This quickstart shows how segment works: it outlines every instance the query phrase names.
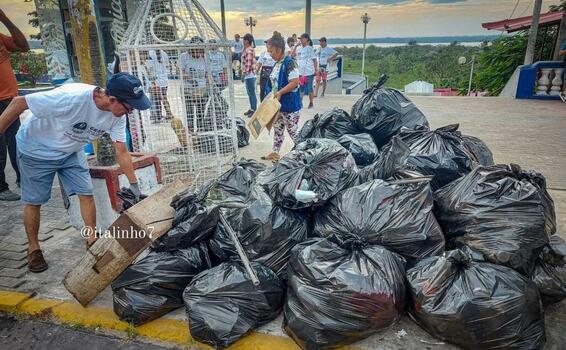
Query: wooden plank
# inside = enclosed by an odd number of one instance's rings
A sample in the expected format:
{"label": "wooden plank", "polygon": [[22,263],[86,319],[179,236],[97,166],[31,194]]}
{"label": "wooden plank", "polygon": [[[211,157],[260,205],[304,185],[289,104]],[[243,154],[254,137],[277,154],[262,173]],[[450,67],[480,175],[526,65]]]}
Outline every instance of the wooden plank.
{"label": "wooden plank", "polygon": [[[149,246],[151,242],[166,233],[171,227],[174,215],[174,210],[170,205],[172,198],[177,194],[187,189],[190,183],[189,179],[179,180],[163,187],[163,188],[143,201],[124,212],[109,228],[107,232],[121,232],[125,229],[129,230],[130,238],[102,238],[97,240],[86,254],[75,264],[73,269],[66,274],[63,283],[69,292],[84,306],[89,303],[101,292],[122,272],[133,262],[135,258]],[[140,233],[146,231],[145,237],[141,237]],[[147,238],[151,229],[151,239]]]}

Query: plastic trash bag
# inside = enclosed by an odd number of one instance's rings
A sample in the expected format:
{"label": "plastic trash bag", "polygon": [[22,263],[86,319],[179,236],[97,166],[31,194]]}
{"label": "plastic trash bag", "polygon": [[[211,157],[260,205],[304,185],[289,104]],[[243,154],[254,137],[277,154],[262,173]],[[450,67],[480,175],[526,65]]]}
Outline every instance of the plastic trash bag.
{"label": "plastic trash bag", "polygon": [[421,128],[413,130],[402,130],[399,135],[402,141],[406,143],[410,149],[410,154],[407,161],[408,167],[425,175],[429,175],[433,176],[431,183],[432,189],[435,190],[440,188],[462,176],[470,172],[474,165],[471,154],[467,150],[464,145],[460,132],[456,130],[460,127],[456,124],[447,126],[434,130],[430,130],[427,128]]}
{"label": "plastic trash bag", "polygon": [[375,180],[345,190],[338,194],[314,215],[314,234],[327,238],[347,248],[351,243],[360,241],[372,245],[380,245],[400,255],[409,260],[415,260],[443,253],[445,245],[445,240],[441,229],[437,222],[433,213],[433,197],[427,179],[415,182],[411,180],[391,182]]}
{"label": "plastic trash bag", "polygon": [[[287,261],[294,246],[307,239],[309,232],[310,220],[309,216],[302,212],[284,208],[274,204],[272,200],[261,187],[256,187],[246,200],[243,208],[220,209],[227,221],[235,232],[248,258],[261,263],[275,272],[282,278],[286,278]],[[219,260],[225,261],[238,255],[230,236],[224,225],[220,221],[209,244],[212,252]]]}
{"label": "plastic trash bag", "polygon": [[171,205],[175,210],[175,216],[171,228],[168,232],[153,243],[153,248],[157,250],[169,250],[187,247],[209,239],[213,234],[219,219],[219,210],[218,205],[225,200],[243,200],[249,193],[259,172],[267,168],[263,164],[256,161],[242,158],[240,161],[236,162],[232,168],[220,176],[217,180],[208,182],[194,190],[189,189],[174,197]]}
{"label": "plastic trash bag", "polygon": [[492,152],[486,144],[480,139],[476,137],[467,135],[462,135],[463,142],[466,148],[472,155],[477,163],[486,166],[494,165],[494,161]]}
{"label": "plastic trash bag", "polygon": [[[284,156],[273,167],[258,175],[257,183],[263,186],[276,203],[290,209],[297,209],[310,207],[314,205],[321,205],[327,200],[343,189],[348,187],[355,182],[357,175],[357,167],[351,154],[334,140],[324,139],[309,139],[296,145],[293,151]],[[312,191],[317,197],[311,199],[297,198],[297,191]]]}
{"label": "plastic trash bag", "polygon": [[301,243],[293,250],[289,265],[288,293],[284,309],[284,329],[297,343],[302,349],[334,349],[353,343],[397,322],[404,311],[406,293],[404,279],[405,265],[401,257],[379,246],[364,247],[356,246],[345,249],[321,238]]}
{"label": "plastic trash bag", "polygon": [[126,210],[130,208],[144,199],[148,197],[145,195],[141,194],[138,200],[136,197],[133,193],[129,188],[122,187],[121,190],[116,193],[116,194],[122,201],[122,206],[120,212],[121,213]]}
{"label": "plastic trash bag", "polygon": [[412,129],[418,126],[424,126],[428,127],[428,121],[422,112],[403,94],[399,91],[394,89],[383,87],[388,78],[387,76],[381,75],[379,82],[364,91],[364,95],[356,102],[352,108],[351,115],[362,132],[369,133],[373,138],[377,146],[380,148],[389,142],[391,138],[399,132],[404,127]]}
{"label": "plastic trash bag", "polygon": [[550,244],[546,245],[535,263],[535,267],[531,275],[531,279],[538,287],[544,305],[548,305],[559,302],[566,298],[566,242],[560,236],[555,235],[550,238]]}
{"label": "plastic trash bag", "polygon": [[436,216],[445,234],[449,246],[454,247],[469,246],[484,254],[488,261],[511,267],[528,276],[534,265],[535,260],[544,246],[555,231],[555,215],[552,200],[544,188],[544,176],[533,172],[522,172],[518,166],[497,165],[488,167],[479,166],[470,173],[435,193]]}
{"label": "plastic trash bag", "polygon": [[250,135],[249,131],[247,130],[245,121],[241,118],[236,116],[235,121],[237,131],[238,147],[240,148],[249,145],[249,141]]}
{"label": "plastic trash bag", "polygon": [[379,152],[370,134],[357,134],[355,135],[344,135],[337,139],[338,144],[339,143],[351,153],[355,160],[357,165],[361,167],[366,166],[374,162],[377,158]]}
{"label": "plastic trash bag", "polygon": [[227,262],[203,272],[194,278],[192,282],[185,290],[183,295],[189,323],[189,329],[193,338],[200,342],[212,345],[217,348],[224,348],[235,342],[253,330],[275,319],[281,311],[285,296],[285,287],[274,272],[257,262],[250,263],[260,282],[259,286],[254,286],[243,265],[239,262]]}
{"label": "plastic trash bag", "polygon": [[306,121],[305,123],[299,132],[298,141],[301,142],[309,138],[318,138],[337,139],[344,135],[351,134],[357,134],[361,132],[354,123],[354,121],[346,111],[338,108],[333,109],[322,114],[323,115],[316,114],[313,119]]}
{"label": "plastic trash bag", "polygon": [[182,294],[185,288],[197,274],[209,268],[211,264],[206,246],[202,244],[194,247],[167,252],[158,252],[152,251],[140,260],[131,265],[112,282],[114,312],[125,322],[130,322],[137,326],[155,319],[173,310],[183,306]]}
{"label": "plastic trash bag", "polygon": [[365,167],[359,171],[356,183],[360,184],[377,179],[385,180],[390,178],[400,171],[407,171],[406,164],[410,151],[408,146],[395,135],[387,147],[383,149],[374,163]]}
{"label": "plastic trash bag", "polygon": [[446,252],[445,256],[431,257],[421,261],[415,266],[407,271],[407,285],[411,298],[410,315],[419,325],[433,336],[466,349],[482,350],[493,349],[542,349],[546,340],[543,311],[538,290],[535,284],[511,268],[482,261],[481,254],[476,254],[466,249]]}

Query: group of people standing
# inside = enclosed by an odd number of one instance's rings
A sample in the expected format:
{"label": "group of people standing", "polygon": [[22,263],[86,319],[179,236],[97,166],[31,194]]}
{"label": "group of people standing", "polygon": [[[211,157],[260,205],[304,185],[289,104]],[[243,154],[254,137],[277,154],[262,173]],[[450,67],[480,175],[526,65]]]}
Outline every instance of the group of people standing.
{"label": "group of people standing", "polygon": [[[335,50],[327,46],[327,41],[325,37],[320,38],[320,48],[315,50],[309,34],[304,32],[298,39],[295,33],[285,41],[280,32],[275,31],[270,39],[265,41],[266,49],[256,61],[254,49],[255,43],[252,34],[246,34],[242,43],[242,51],[238,53],[240,35],[236,34],[235,39],[232,44],[233,60],[241,59],[241,79],[245,82],[251,108],[244,114],[250,118],[257,108],[256,89],[256,74],[259,74],[260,102],[270,93],[281,102],[281,109],[273,124],[274,136],[272,152],[261,159],[275,162],[280,159],[279,153],[284,140],[285,129],[294,141],[297,135],[303,97],[308,94],[309,100],[308,108],[314,108],[314,99],[318,94],[321,84],[322,88],[321,98],[325,96],[328,74],[328,63],[336,59],[338,54]],[[316,88],[314,85],[316,78]]]}

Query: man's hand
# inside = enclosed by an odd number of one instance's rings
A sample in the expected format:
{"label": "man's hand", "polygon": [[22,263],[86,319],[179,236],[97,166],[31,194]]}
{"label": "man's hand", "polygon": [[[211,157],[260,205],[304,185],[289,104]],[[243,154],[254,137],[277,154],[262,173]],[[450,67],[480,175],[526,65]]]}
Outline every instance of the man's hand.
{"label": "man's hand", "polygon": [[129,188],[134,195],[136,199],[136,201],[139,201],[141,196],[141,191],[137,182],[133,182],[135,183],[130,183],[130,187]]}

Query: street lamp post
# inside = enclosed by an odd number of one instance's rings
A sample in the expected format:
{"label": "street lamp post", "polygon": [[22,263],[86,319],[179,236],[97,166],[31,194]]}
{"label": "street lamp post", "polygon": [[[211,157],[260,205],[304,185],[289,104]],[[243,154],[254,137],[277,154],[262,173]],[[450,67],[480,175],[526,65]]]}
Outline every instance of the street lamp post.
{"label": "street lamp post", "polygon": [[253,34],[253,27],[257,25],[257,20],[251,16],[248,17],[244,19],[245,25],[250,27],[250,34]]}
{"label": "street lamp post", "polygon": [[[469,78],[468,91],[467,96],[471,96],[472,83],[473,77],[474,68],[475,60],[475,55],[472,55],[472,58],[470,63],[471,65],[470,74]],[[459,64],[463,65],[466,64],[467,61],[465,57],[460,57],[458,61],[460,63]]]}
{"label": "street lamp post", "polygon": [[365,77],[365,59],[366,45],[367,25],[369,22],[371,18],[369,17],[367,13],[365,13],[361,18],[361,19],[364,24],[364,31],[363,46],[362,65],[362,77]]}

